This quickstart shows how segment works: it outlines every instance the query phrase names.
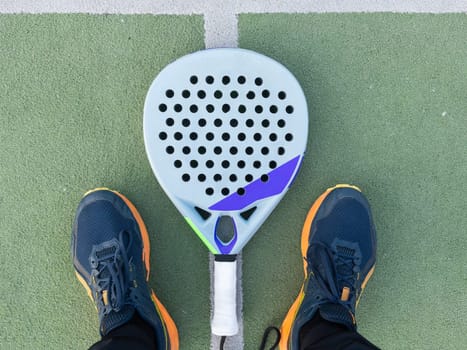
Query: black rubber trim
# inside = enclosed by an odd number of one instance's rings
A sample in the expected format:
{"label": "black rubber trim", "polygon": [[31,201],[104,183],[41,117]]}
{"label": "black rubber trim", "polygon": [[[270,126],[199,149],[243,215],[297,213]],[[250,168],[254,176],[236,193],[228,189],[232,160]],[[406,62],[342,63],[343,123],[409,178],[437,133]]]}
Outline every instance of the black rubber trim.
{"label": "black rubber trim", "polygon": [[240,212],[240,216],[245,220],[248,220],[255,211],[256,211],[257,207],[255,207],[257,206],[253,207],[241,213]]}
{"label": "black rubber trim", "polygon": [[207,211],[196,206],[194,208],[202,218],[203,220],[207,220],[211,215],[212,214]]}
{"label": "black rubber trim", "polygon": [[228,262],[232,262],[236,261],[236,259],[237,255],[235,254],[230,255],[226,254],[225,255],[219,254],[217,256],[217,254],[213,257],[215,257],[215,261]]}

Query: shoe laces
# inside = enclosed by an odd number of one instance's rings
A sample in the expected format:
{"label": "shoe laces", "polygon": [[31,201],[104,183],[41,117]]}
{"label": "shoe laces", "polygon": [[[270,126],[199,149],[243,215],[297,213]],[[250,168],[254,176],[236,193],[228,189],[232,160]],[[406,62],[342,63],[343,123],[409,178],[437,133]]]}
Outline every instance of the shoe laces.
{"label": "shoe laces", "polygon": [[271,350],[275,350],[280,341],[281,337],[281,335],[280,331],[277,327],[273,326],[268,326],[270,327],[267,327],[263,335],[262,341],[260,345],[259,350],[266,350],[266,344],[271,333],[274,332],[276,333],[276,337],[274,342],[272,346],[268,349]]}
{"label": "shoe laces", "polygon": [[[311,270],[309,277],[314,279],[315,283],[307,283],[310,289],[310,293],[315,295],[315,306],[327,303],[338,304],[344,305],[348,309],[353,310],[353,299],[351,296],[355,295],[356,278],[360,270],[361,255],[358,244],[344,241],[336,240],[331,248],[323,244],[317,243],[311,248],[314,250],[312,254],[315,258],[312,260],[319,262],[316,264],[310,263]],[[269,335],[273,330],[276,334],[276,339],[270,350],[274,350],[279,343],[281,335],[279,329],[271,325],[265,330],[262,341],[260,346],[260,350],[266,350],[266,345]],[[334,266],[333,270],[325,267]]]}
{"label": "shoe laces", "polygon": [[128,260],[128,253],[130,250],[133,242],[132,235],[125,231],[120,231],[118,241],[115,240],[108,246],[96,251],[91,260],[92,269],[91,280],[94,287],[94,297],[100,313],[106,315],[112,311],[119,312],[125,304],[126,297],[131,287],[130,281],[132,281],[130,274],[133,270],[132,257]]}
{"label": "shoe laces", "polygon": [[[356,288],[356,282],[360,268],[361,256],[357,245],[349,242],[338,241],[333,244],[332,249],[326,245],[318,243],[315,244],[313,255],[318,264],[311,264],[311,270],[315,280],[319,287],[321,296],[321,303],[329,302],[342,304],[353,309],[353,305]],[[328,267],[332,266],[334,268],[323,268],[323,266]]]}

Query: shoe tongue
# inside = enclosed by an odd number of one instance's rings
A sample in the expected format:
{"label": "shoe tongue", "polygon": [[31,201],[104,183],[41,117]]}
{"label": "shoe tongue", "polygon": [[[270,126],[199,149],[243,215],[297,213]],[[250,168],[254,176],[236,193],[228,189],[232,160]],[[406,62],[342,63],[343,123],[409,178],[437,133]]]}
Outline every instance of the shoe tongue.
{"label": "shoe tongue", "polygon": [[117,249],[117,246],[115,245],[110,245],[112,246],[102,248],[102,249],[96,251],[95,253],[98,260],[109,260],[113,258]]}
{"label": "shoe tongue", "polygon": [[347,308],[340,304],[332,303],[326,303],[319,306],[319,310],[321,317],[330,322],[342,324],[352,330],[356,330],[356,324],[354,324],[354,320],[351,313]]}
{"label": "shoe tongue", "polygon": [[111,244],[110,246],[105,246],[98,250],[96,249],[93,255],[94,255],[91,259],[91,265],[93,269],[100,270],[99,278],[108,278],[110,274],[108,270],[103,268],[103,264],[107,264],[112,263],[115,259],[115,255],[117,251],[118,247],[116,244]]}
{"label": "shoe tongue", "polygon": [[339,254],[343,256],[345,256],[349,258],[353,258],[355,255],[355,249],[350,248],[352,247],[348,247],[341,245],[336,245],[336,249]]}
{"label": "shoe tongue", "polygon": [[130,321],[135,313],[135,308],[129,305],[125,305],[121,310],[117,312],[112,310],[108,315],[104,316],[100,324],[100,328],[102,336],[106,336],[110,332],[116,328]]}

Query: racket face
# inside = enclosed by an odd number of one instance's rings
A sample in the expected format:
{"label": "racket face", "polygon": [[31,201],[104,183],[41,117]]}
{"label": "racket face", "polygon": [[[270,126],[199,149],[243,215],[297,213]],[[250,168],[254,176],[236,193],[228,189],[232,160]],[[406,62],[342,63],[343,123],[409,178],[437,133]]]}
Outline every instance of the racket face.
{"label": "racket face", "polygon": [[236,254],[241,250],[278,203],[291,184],[299,169],[307,143],[308,123],[307,105],[302,89],[293,75],[283,66],[270,58],[251,51],[240,49],[210,49],[184,56],[163,69],[151,85],[146,98],[144,110],[144,135],[146,151],[155,176],[166,193],[193,229],[213,254]]}

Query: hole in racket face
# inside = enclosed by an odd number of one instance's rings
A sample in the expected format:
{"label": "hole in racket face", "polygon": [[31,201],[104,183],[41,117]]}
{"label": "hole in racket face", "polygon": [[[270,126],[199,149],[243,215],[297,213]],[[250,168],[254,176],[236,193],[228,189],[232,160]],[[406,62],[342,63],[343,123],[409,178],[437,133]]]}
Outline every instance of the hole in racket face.
{"label": "hole in racket face", "polygon": [[[190,74],[182,86],[165,86],[157,105],[158,117],[163,118],[160,129],[155,136],[164,146],[165,154],[169,159],[174,174],[184,183],[202,187],[205,195],[210,196],[218,195],[223,197],[234,195],[243,196],[247,194],[249,184],[256,182],[266,184],[270,181],[269,173],[290,159],[291,155],[287,154],[287,145],[294,141],[294,132],[287,121],[295,116],[295,106],[289,99],[290,94],[286,89],[268,84],[268,77],[245,74]],[[207,215],[199,209],[200,216]]]}

